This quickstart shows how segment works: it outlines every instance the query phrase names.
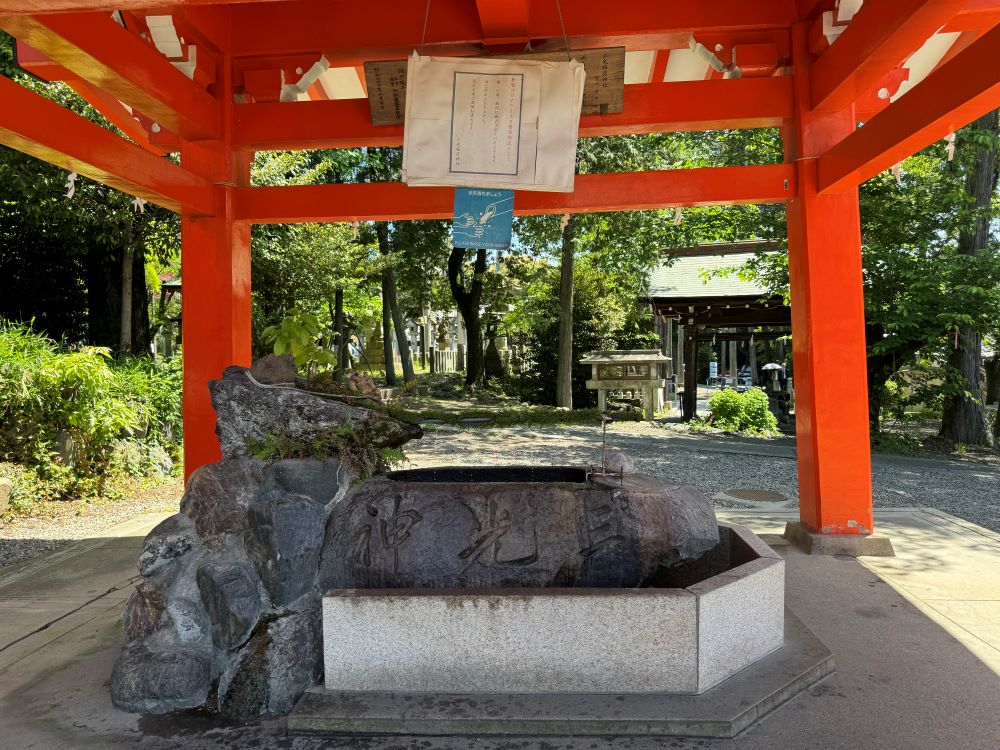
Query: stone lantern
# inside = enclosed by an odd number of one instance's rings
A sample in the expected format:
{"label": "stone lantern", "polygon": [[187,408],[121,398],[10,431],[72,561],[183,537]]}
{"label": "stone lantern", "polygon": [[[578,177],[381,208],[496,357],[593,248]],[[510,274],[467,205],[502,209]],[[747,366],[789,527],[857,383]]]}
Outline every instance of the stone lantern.
{"label": "stone lantern", "polygon": [[590,364],[592,368],[592,376],[586,383],[586,388],[598,391],[598,408],[603,412],[606,408],[606,391],[611,390],[623,390],[642,393],[644,418],[651,421],[655,415],[657,404],[656,393],[661,394],[666,381],[661,377],[661,366],[670,360],[658,350],[625,350],[590,352],[580,360],[581,364]]}

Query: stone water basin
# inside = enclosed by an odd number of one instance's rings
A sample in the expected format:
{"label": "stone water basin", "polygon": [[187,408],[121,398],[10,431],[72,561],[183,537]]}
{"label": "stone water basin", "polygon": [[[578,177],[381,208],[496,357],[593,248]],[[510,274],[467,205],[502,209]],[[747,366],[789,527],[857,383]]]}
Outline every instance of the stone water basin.
{"label": "stone water basin", "polygon": [[447,467],[390,473],[358,487],[331,513],[322,564],[325,688],[340,691],[468,693],[701,693],[783,645],[784,562],[745,527],[717,523],[710,500],[696,488],[640,475],[590,477],[584,469],[561,467]]}

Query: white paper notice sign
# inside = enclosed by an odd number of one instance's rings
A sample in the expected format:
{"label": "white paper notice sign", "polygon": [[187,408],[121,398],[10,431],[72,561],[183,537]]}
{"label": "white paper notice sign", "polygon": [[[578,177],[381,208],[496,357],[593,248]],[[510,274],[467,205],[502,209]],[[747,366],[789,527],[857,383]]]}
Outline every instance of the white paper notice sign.
{"label": "white paper notice sign", "polygon": [[520,139],[524,75],[519,73],[513,74],[493,73],[483,74],[458,71],[454,73],[454,89],[451,132],[451,158],[449,172],[460,173],[517,176]]}
{"label": "white paper notice sign", "polygon": [[578,62],[551,62],[486,59],[430,58],[413,55],[409,60],[404,134],[403,181],[412,185],[452,185],[473,187],[557,191],[572,191],[576,148],[584,78],[583,66]]}

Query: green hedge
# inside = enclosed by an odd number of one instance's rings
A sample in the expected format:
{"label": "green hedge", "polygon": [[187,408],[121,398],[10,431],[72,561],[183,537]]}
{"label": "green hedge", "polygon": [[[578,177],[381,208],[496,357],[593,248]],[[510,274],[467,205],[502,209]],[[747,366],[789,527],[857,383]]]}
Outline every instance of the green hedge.
{"label": "green hedge", "polygon": [[724,389],[714,394],[709,401],[711,415],[708,421],[714,427],[727,431],[754,434],[772,434],[778,432],[778,421],[772,412],[768,409],[768,395],[761,388],[751,388],[741,393],[733,389]]}
{"label": "green hedge", "polygon": [[145,357],[115,362],[107,349],[87,346],[68,348],[32,331],[28,325],[0,321],[0,473],[15,481],[12,509],[25,512],[37,500],[83,497],[104,494],[110,478],[123,475],[139,476],[163,471],[180,455],[181,427],[181,358],[160,362]]}

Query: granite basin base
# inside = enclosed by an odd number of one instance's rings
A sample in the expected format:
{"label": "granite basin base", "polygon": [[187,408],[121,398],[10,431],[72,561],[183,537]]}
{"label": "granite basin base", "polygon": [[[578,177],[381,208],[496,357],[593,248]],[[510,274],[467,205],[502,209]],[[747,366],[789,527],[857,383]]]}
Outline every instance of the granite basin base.
{"label": "granite basin base", "polygon": [[579,693],[700,694],[782,646],[784,618],[784,560],[744,526],[721,524],[720,543],[701,558],[664,571],[656,586],[637,588],[380,589],[333,589],[323,599],[325,684],[327,690],[350,691],[546,694]]}
{"label": "granite basin base", "polygon": [[392,734],[438,736],[638,736],[733,737],[833,671],[833,655],[793,613],[786,609],[784,620],[785,640],[783,646],[706,692],[696,695],[650,694],[467,694],[432,692],[335,691],[317,687],[306,693],[286,720],[291,734],[326,735]]}

